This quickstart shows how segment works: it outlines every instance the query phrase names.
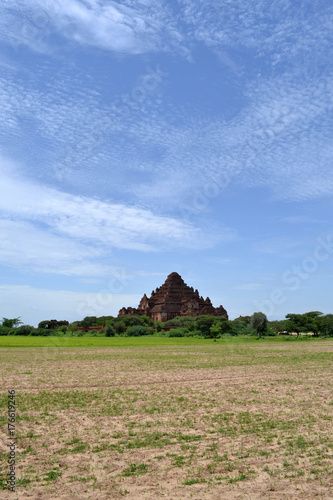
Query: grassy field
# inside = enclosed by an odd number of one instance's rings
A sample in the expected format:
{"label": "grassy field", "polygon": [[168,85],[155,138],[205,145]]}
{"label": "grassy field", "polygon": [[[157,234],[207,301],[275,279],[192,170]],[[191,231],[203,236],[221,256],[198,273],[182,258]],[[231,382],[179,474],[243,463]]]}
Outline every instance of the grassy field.
{"label": "grassy field", "polygon": [[[211,339],[188,337],[173,338],[154,336],[132,337],[54,337],[15,336],[0,336],[0,347],[61,347],[114,346],[148,346],[171,345],[209,345],[215,342]],[[222,344],[235,344],[247,342],[256,342],[258,339],[252,336],[236,336],[226,339],[219,338],[216,342]],[[281,336],[279,337],[271,337],[263,340],[271,342],[282,342],[286,341],[286,337]],[[287,340],[297,340],[289,336]]]}
{"label": "grassy field", "polygon": [[[215,344],[214,340],[208,339],[189,337],[174,338],[153,336],[133,337],[61,337],[10,336],[0,336],[0,348],[3,347],[89,347],[108,346],[112,347],[141,346],[186,345],[210,345]],[[319,341],[322,339],[309,337],[302,337],[298,338],[290,336],[274,336],[260,339],[261,342],[272,343],[278,342],[295,341],[299,342],[304,341]],[[216,343],[229,345],[250,342],[258,342],[258,337],[245,335],[243,336],[236,336],[228,338],[217,338]]]}
{"label": "grassy field", "polygon": [[8,472],[7,390],[16,390],[17,480],[17,494],[0,490],[0,498],[64,500],[87,499],[228,499],[331,499],[333,489],[333,411],[332,388],[333,340],[286,341],[281,339],[219,341],[192,339],[144,338],[73,338],[0,337],[0,376],[2,391],[0,402],[1,462],[3,475]]}
{"label": "grassy field", "polygon": [[[0,336],[0,347],[61,347],[114,346],[148,346],[171,345],[199,345],[212,344],[213,340],[189,337],[175,338],[153,336],[135,337],[45,337],[23,336]],[[218,339],[218,343],[237,343],[247,341],[253,342],[257,339],[254,337],[234,337],[227,340]]]}

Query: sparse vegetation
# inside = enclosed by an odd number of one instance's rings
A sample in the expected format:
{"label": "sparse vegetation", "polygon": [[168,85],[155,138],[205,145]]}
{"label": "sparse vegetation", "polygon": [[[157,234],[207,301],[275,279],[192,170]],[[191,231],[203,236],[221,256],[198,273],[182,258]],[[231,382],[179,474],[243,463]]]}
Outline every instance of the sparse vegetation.
{"label": "sparse vegetation", "polygon": [[[333,416],[331,375],[333,362],[333,340],[313,338],[308,342],[286,342],[284,336],[268,337],[259,343],[254,336],[211,339],[188,337],[38,337],[15,336],[0,338],[1,346],[16,342],[22,347],[2,347],[0,354],[0,374],[2,383],[17,388],[17,443],[20,468],[19,489],[33,497],[41,492],[51,499],[70,492],[74,486],[77,497],[84,498],[87,491],[98,492],[99,497],[110,495],[110,491],[133,498],[142,496],[144,491],[149,491],[152,498],[168,497],[190,499],[193,494],[198,498],[228,498],[237,491],[240,498],[260,490],[261,496],[269,499],[272,491],[286,497],[297,486],[303,498],[328,497],[331,490],[333,447]],[[7,398],[4,393],[0,399],[0,424],[5,427]],[[2,498],[9,499],[9,492],[1,491]]]}

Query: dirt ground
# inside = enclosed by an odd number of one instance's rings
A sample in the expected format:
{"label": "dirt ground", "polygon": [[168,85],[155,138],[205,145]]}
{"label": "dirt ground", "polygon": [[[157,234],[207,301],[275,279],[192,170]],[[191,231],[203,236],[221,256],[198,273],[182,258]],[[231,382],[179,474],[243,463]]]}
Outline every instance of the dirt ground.
{"label": "dirt ground", "polygon": [[16,402],[15,430],[16,434],[17,486],[16,493],[0,490],[1,499],[37,500],[125,499],[141,500],[219,499],[234,500],[247,499],[296,500],[333,499],[333,407],[332,388],[333,340],[279,342],[275,343],[263,340],[256,343],[225,345],[220,344],[184,346],[57,348],[2,348],[0,352],[0,382],[2,389],[0,438],[1,468],[4,479],[8,470],[7,390],[15,390]]}

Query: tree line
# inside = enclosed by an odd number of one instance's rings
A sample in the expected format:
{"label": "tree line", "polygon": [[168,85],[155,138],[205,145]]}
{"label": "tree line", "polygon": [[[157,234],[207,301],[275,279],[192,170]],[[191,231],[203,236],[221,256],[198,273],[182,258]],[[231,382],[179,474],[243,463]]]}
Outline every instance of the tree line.
{"label": "tree line", "polygon": [[41,321],[37,328],[22,324],[21,318],[2,318],[0,325],[0,335],[67,336],[132,336],[155,335],[171,337],[184,337],[189,336],[215,339],[232,336],[242,335],[271,336],[283,334],[287,335],[292,333],[298,336],[304,333],[309,333],[315,336],[333,336],[333,314],[324,314],[318,311],[313,311],[302,314],[288,313],[283,321],[269,321],[264,313],[256,312],[249,316],[241,316],[233,320],[209,315],[193,317],[189,316],[179,316],[165,322],[154,321],[147,316],[126,315],[121,317],[105,316],[98,317],[94,316],[87,316],[83,320],[70,323],[66,321],[49,320]]}

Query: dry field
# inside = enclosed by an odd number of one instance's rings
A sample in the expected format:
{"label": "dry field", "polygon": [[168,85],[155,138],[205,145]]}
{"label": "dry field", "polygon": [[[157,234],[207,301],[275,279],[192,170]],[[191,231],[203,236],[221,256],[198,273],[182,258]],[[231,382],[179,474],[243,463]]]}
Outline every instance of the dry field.
{"label": "dry field", "polygon": [[1,465],[4,476],[8,468],[7,389],[16,390],[17,475],[17,492],[0,491],[1,499],[76,500],[132,499],[138,500],[175,499],[252,499],[333,499],[333,409],[332,388],[333,340],[274,342],[264,340],[256,342],[236,344],[216,343],[193,345],[117,347],[58,347],[0,348],[1,405]]}

